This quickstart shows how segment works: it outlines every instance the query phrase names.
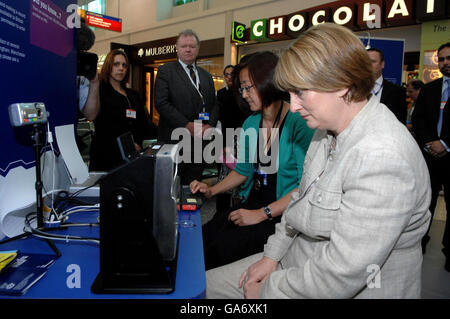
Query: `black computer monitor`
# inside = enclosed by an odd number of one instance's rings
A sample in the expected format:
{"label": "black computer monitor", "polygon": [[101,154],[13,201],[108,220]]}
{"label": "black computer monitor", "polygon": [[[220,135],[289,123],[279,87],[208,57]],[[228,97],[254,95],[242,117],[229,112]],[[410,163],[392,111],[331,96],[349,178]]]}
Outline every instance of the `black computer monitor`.
{"label": "black computer monitor", "polygon": [[117,137],[117,141],[120,152],[122,157],[125,162],[129,162],[139,157],[141,155],[140,154],[136,149],[133,136],[131,132],[127,132]]}
{"label": "black computer monitor", "polygon": [[177,206],[176,200],[179,196],[179,185],[178,178],[173,174],[176,170],[176,163],[174,159],[175,147],[168,145],[157,145],[154,149],[150,149],[143,155],[108,173],[100,182],[100,273],[92,287],[92,291],[98,293],[168,293],[173,291],[175,285],[177,254],[178,249]]}

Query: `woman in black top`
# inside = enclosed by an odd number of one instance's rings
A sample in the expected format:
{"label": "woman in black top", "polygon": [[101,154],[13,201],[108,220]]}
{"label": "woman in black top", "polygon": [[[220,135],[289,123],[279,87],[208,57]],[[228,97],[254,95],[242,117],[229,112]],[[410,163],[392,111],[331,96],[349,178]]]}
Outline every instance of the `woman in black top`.
{"label": "woman in black top", "polygon": [[95,133],[91,144],[90,157],[90,165],[89,167],[91,171],[108,171],[124,163],[120,153],[117,141],[117,137],[129,131],[133,134],[136,150],[141,150],[142,141],[147,138],[151,138],[155,136],[154,128],[150,124],[147,112],[137,92],[126,87],[129,75],[129,64],[128,59],[124,51],[119,48],[110,52],[107,56],[101,71],[100,96],[100,108],[99,112],[94,120],[95,128]]}

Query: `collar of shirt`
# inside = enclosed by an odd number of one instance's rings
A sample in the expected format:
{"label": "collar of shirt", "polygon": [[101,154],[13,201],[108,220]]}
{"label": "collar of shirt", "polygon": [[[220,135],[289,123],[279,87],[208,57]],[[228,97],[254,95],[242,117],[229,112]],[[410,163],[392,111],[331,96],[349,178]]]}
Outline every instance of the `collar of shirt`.
{"label": "collar of shirt", "polygon": [[445,89],[449,86],[450,86],[450,77],[446,76],[443,76],[443,80],[442,91],[443,93]]}
{"label": "collar of shirt", "polygon": [[[188,72],[189,75],[189,71],[188,64],[185,63],[179,59],[178,60],[178,61],[186,72]],[[193,70],[197,73],[196,63],[191,64],[193,65]]]}
{"label": "collar of shirt", "polygon": [[380,76],[375,82],[377,86],[378,84],[378,87],[382,87],[381,86],[383,82],[383,76]]}
{"label": "collar of shirt", "polygon": [[[185,63],[179,59],[178,60],[178,61],[183,68],[187,75],[188,75],[189,79],[191,79],[190,72],[189,67],[188,69],[188,64]],[[195,73],[197,81],[197,84],[194,84],[194,86],[197,86],[200,81],[198,72],[196,67],[196,63],[193,63],[193,69]]]}
{"label": "collar of shirt", "polygon": [[381,94],[382,87],[383,81],[383,76],[381,76],[375,81],[374,86],[372,90],[372,94],[379,98],[380,98]]}

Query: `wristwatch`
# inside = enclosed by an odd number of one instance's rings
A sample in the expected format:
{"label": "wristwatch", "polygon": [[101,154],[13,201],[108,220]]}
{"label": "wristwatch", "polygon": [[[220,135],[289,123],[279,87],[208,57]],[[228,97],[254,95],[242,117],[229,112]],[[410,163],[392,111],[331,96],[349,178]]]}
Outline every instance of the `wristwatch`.
{"label": "wristwatch", "polygon": [[272,216],[270,207],[267,206],[263,208],[264,212],[267,216],[269,220],[272,220],[273,218]]}

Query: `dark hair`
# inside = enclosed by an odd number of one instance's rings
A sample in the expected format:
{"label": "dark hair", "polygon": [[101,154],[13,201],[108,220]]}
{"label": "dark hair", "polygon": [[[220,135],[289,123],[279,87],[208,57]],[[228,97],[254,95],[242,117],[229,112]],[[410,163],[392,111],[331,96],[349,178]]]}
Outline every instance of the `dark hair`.
{"label": "dark hair", "polygon": [[101,81],[106,82],[104,83],[109,83],[109,79],[112,71],[115,56],[120,55],[124,56],[125,59],[128,66],[124,79],[121,82],[121,86],[125,88],[127,81],[128,83],[129,73],[129,67],[130,69],[128,57],[123,49],[115,49],[111,51],[110,51],[107,56],[101,70]]}
{"label": "dark hair", "polygon": [[[234,95],[236,101],[238,105],[242,112],[250,114],[250,108],[246,100],[242,98],[242,97],[239,92],[240,84],[240,80],[239,75],[241,68],[239,62],[238,64],[234,66],[233,73],[233,80],[232,91]],[[241,60],[240,62],[245,61],[246,57],[245,55]]]}
{"label": "dark hair", "polygon": [[450,42],[448,42],[443,44],[438,48],[438,52],[437,50],[438,54],[439,54],[441,50],[445,48],[446,47],[450,47]]}
{"label": "dark hair", "polygon": [[417,79],[412,79],[414,80],[410,80],[407,84],[407,85],[411,85],[414,89],[414,90],[418,90],[423,88],[424,87],[424,83],[421,80]]}
{"label": "dark hair", "polygon": [[374,51],[379,53],[380,57],[380,62],[383,62],[385,59],[384,54],[380,49],[374,48],[371,48],[367,49],[367,52]]}
{"label": "dark hair", "polygon": [[225,73],[225,70],[229,68],[232,68],[234,71],[235,67],[235,66],[230,64],[226,66],[225,66],[223,70],[223,73]]}
{"label": "dark hair", "polygon": [[239,70],[246,68],[248,69],[249,75],[259,94],[263,108],[268,106],[276,101],[288,99],[288,93],[277,88],[274,83],[274,72],[279,58],[273,53],[269,51],[264,51],[262,52],[256,52],[249,55],[242,59],[239,65]]}

